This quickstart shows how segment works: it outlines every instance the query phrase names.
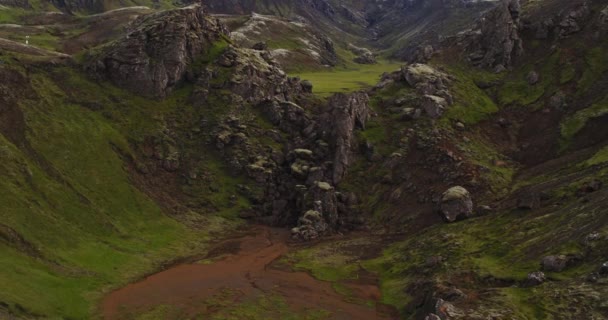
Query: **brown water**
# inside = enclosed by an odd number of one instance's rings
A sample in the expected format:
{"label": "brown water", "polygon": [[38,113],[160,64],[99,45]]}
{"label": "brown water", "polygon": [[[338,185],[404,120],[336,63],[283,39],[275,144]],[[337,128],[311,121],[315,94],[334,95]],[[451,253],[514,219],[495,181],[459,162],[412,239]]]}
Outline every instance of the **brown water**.
{"label": "brown water", "polygon": [[329,319],[388,319],[392,318],[380,309],[351,301],[379,301],[380,293],[374,281],[360,281],[346,284],[353,294],[349,299],[337,293],[329,282],[320,281],[303,272],[295,272],[278,267],[273,262],[289,251],[287,230],[255,226],[250,235],[224,242],[211,251],[223,256],[210,264],[181,264],[150,276],[111,293],[103,300],[102,311],[105,319],[129,319],[125,314],[132,314],[147,310],[159,305],[168,305],[180,308],[187,316],[200,315],[212,315],[219,310],[211,310],[201,302],[229,291],[237,294],[231,296],[235,304],[244,301],[249,301],[263,295],[271,294],[280,296],[294,313],[311,309],[323,309],[330,312]]}

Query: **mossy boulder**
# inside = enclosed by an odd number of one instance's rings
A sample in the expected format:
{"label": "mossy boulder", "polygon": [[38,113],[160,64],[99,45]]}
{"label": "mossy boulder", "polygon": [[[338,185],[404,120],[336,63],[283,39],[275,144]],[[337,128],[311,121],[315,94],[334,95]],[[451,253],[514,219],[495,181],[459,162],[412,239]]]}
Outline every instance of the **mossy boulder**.
{"label": "mossy boulder", "polygon": [[449,189],[445,192],[442,195],[439,207],[439,212],[446,222],[453,222],[459,220],[468,218],[473,215],[473,202],[469,192],[464,188],[460,186],[456,186]]}

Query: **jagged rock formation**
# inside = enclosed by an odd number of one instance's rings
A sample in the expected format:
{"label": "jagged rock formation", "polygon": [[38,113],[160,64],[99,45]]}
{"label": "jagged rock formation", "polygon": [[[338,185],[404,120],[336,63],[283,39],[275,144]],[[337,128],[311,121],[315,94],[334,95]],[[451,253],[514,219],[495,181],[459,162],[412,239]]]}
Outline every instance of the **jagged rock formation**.
{"label": "jagged rock formation", "polygon": [[490,68],[495,68],[498,70],[511,66],[515,58],[521,55],[523,51],[522,41],[519,34],[519,23],[521,7],[518,0],[501,0],[501,4],[496,8],[492,10],[481,18],[474,35],[470,40],[467,50],[469,53],[468,57],[474,65]]}
{"label": "jagged rock formation", "polygon": [[264,108],[274,123],[295,138],[295,142],[300,148],[292,149],[287,158],[288,172],[274,172],[274,185],[271,185],[271,190],[283,190],[278,197],[273,192],[267,192],[267,202],[273,204],[269,210],[275,220],[287,223],[300,215],[312,210],[319,212],[328,227],[316,231],[320,234],[350,224],[344,220],[356,215],[345,216],[350,207],[356,203],[356,198],[349,194],[339,195],[334,186],[342,180],[350,163],[352,154],[356,149],[354,130],[363,128],[370,114],[367,95],[363,93],[341,94],[333,96],[328,102],[326,112],[314,118],[309,116],[298,106],[292,103],[268,102]]}
{"label": "jagged rock formation", "polygon": [[330,110],[324,116],[322,120],[321,129],[324,132],[330,132],[329,139],[335,153],[333,160],[333,167],[331,177],[334,184],[338,184],[343,179],[351,160],[351,154],[354,150],[354,130],[357,128],[364,129],[366,122],[370,116],[369,99],[366,93],[355,93],[350,95],[340,94],[334,95],[329,101]]}
{"label": "jagged rock formation", "polygon": [[226,28],[208,15],[202,7],[192,6],[187,8],[147,15],[136,20],[129,26],[130,30],[124,39],[115,42],[101,49],[101,53],[91,58],[86,67],[87,71],[96,77],[109,79],[117,85],[128,89],[136,93],[151,97],[165,97],[177,85],[186,79],[187,67],[194,63],[198,56],[205,54],[212,48],[213,44],[227,34]]}

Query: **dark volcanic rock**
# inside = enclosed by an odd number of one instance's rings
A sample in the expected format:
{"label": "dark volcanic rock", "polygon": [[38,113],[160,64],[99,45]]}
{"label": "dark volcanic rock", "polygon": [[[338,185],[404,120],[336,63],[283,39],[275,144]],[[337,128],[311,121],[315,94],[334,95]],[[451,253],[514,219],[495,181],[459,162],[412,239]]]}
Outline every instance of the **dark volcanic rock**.
{"label": "dark volcanic rock", "polygon": [[536,209],[540,207],[540,197],[538,193],[534,192],[526,192],[517,199],[517,208],[519,209],[530,210]]}
{"label": "dark volcanic rock", "polygon": [[563,270],[567,267],[569,259],[567,256],[563,255],[555,255],[553,256],[548,256],[544,257],[541,261],[541,266],[543,270],[553,272],[559,272]]}
{"label": "dark volcanic rock", "polygon": [[369,101],[368,94],[360,92],[361,93],[343,94],[337,94],[331,97],[328,102],[329,110],[323,117],[321,127],[321,131],[330,132],[331,144],[334,150],[332,180],[334,184],[338,184],[342,180],[351,161],[351,154],[357,147],[354,141],[354,128],[360,128],[364,129],[366,123],[370,116]]}
{"label": "dark volcanic rock", "polygon": [[257,42],[259,43],[255,43],[252,47],[252,49],[257,50],[263,51],[268,49],[268,46],[266,42]]}
{"label": "dark volcanic rock", "polygon": [[467,50],[469,53],[469,58],[473,64],[488,68],[507,67],[512,65],[514,58],[522,54],[523,50],[522,41],[519,35],[519,25],[520,5],[519,0],[501,0],[501,4],[496,8],[487,13],[480,21],[478,25],[479,34],[474,36],[470,40]]}
{"label": "dark volcanic rock", "polygon": [[308,241],[316,239],[322,236],[327,232],[329,228],[327,223],[319,211],[309,210],[303,216],[299,218],[297,227],[293,228],[291,231],[292,237],[299,240]]}
{"label": "dark volcanic rock", "polygon": [[150,97],[165,97],[173,87],[185,79],[188,65],[201,55],[205,54],[214,43],[227,33],[226,28],[216,20],[212,18],[199,6],[194,6],[186,8],[161,12],[140,17],[129,26],[130,30],[126,37],[102,49],[101,53],[90,60],[86,67],[88,72],[99,78],[107,78],[119,86],[139,94]]}
{"label": "dark volcanic rock", "polygon": [[473,212],[473,203],[469,192],[465,188],[458,186],[449,189],[443,193],[439,207],[439,211],[443,218],[448,222],[452,222],[472,216]]}
{"label": "dark volcanic rock", "polygon": [[606,262],[604,262],[600,267],[599,274],[602,275],[608,275],[608,261]]}

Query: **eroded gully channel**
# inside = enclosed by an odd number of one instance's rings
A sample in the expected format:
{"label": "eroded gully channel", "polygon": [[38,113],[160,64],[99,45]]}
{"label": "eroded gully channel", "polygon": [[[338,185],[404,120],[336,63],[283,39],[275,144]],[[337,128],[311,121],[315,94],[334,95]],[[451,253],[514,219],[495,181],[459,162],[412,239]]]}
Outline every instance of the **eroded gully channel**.
{"label": "eroded gully channel", "polygon": [[102,302],[102,311],[105,320],[128,319],[134,315],[161,305],[169,306],[180,309],[183,316],[192,316],[208,318],[221,311],[210,307],[205,301],[219,298],[229,299],[232,305],[247,301],[254,301],[258,297],[268,295],[279,296],[288,306],[288,312],[299,313],[305,310],[326,310],[327,319],[394,319],[394,312],[387,312],[380,303],[364,304],[352,301],[379,301],[380,297],[377,281],[368,279],[351,281],[347,285],[352,294],[349,298],[336,292],[331,283],[318,280],[304,272],[296,272],[274,262],[290,251],[288,231],[261,226],[253,226],[247,235],[224,241],[215,247],[212,252],[221,257],[209,263],[193,263],[177,265],[110,293]]}

